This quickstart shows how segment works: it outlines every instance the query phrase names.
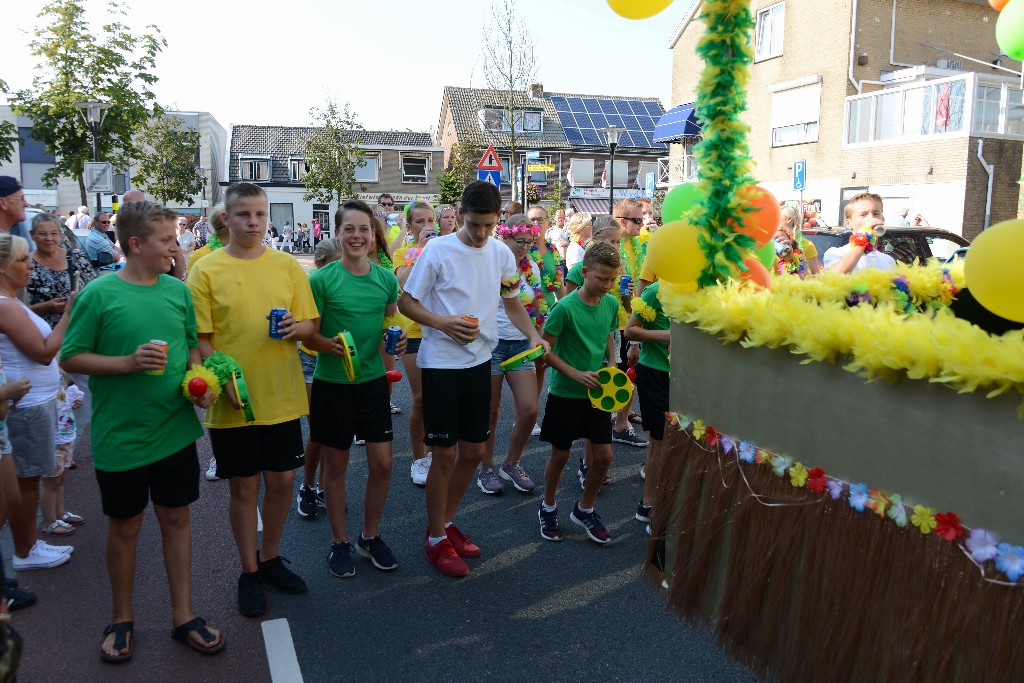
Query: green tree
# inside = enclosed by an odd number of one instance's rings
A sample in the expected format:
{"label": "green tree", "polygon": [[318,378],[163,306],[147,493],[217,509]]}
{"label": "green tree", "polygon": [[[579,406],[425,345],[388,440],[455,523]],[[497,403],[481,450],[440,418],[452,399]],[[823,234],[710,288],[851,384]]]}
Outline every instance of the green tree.
{"label": "green tree", "polygon": [[356,169],[365,165],[365,153],[358,143],[363,130],[347,102],[341,107],[332,98],[324,108],[312,107],[310,114],[314,121],[315,127],[304,143],[305,172],[302,179],[305,186],[304,201],[340,202],[345,198],[352,197]]}
{"label": "green tree", "polygon": [[505,129],[500,132],[489,132],[492,144],[508,148],[511,153],[512,167],[509,171],[513,199],[519,196],[515,169],[526,100],[526,90],[536,79],[536,65],[533,48],[533,41],[523,17],[517,12],[514,0],[493,0],[491,25],[484,33],[484,70],[485,80],[503,114]]}
{"label": "green tree", "polygon": [[170,201],[191,206],[195,203],[193,196],[202,190],[203,177],[197,164],[200,135],[195,129],[184,127],[184,120],[172,113],[153,117],[141,132],[139,140],[142,144],[135,173],[131,181],[164,204]]}
{"label": "green tree", "polygon": [[544,197],[547,200],[551,202],[550,212],[566,208],[566,203],[565,199],[566,189],[562,181],[557,179],[548,183]]}
{"label": "green tree", "polygon": [[468,143],[455,143],[452,147],[450,152],[448,168],[440,174],[438,182],[439,186],[440,202],[444,204],[452,204],[459,200],[465,187],[476,178],[476,165],[482,153],[478,147]]}
{"label": "green tree", "polygon": [[[11,162],[13,158],[14,151],[20,140],[17,128],[14,123],[7,121],[0,121],[0,161]],[[0,92],[8,92],[8,85],[0,78]]]}
{"label": "green tree", "polygon": [[30,45],[31,53],[38,61],[31,87],[8,94],[14,114],[28,117],[33,122],[32,137],[41,142],[57,159],[56,164],[43,175],[43,181],[54,186],[60,176],[78,178],[82,203],[87,203],[84,176],[84,163],[92,160],[92,141],[90,131],[75,102],[99,99],[110,104],[99,133],[99,158],[119,168],[128,168],[138,156],[137,135],[153,115],[161,114],[151,88],[158,79],[154,73],[157,54],[167,45],[158,28],[151,24],[144,33],[137,33],[119,19],[127,14],[123,5],[111,1],[107,11],[107,22],[98,29],[91,28],[86,18],[82,0],[54,0],[43,7],[38,16],[41,20]]}

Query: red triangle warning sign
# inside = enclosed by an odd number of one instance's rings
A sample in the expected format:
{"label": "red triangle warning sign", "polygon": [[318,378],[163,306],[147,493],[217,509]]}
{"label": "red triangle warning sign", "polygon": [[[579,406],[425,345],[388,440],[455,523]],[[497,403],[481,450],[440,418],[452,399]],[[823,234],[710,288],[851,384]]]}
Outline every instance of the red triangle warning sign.
{"label": "red triangle warning sign", "polygon": [[503,170],[503,167],[493,145],[489,145],[477,166],[477,170],[495,170],[499,171]]}

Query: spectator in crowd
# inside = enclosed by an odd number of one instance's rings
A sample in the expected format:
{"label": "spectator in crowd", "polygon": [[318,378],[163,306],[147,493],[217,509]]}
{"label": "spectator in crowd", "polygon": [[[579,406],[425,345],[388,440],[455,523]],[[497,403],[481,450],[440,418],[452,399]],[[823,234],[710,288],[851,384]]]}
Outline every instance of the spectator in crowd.
{"label": "spectator in crowd", "polygon": [[514,200],[507,203],[507,204],[502,212],[502,218],[506,219],[511,216],[523,213],[523,206],[521,202]]}
{"label": "spectator in crowd", "polygon": [[83,248],[91,264],[96,268],[107,265],[119,260],[122,256],[120,249],[109,240],[106,231],[110,223],[110,215],[105,213],[99,213],[89,226],[90,228],[83,242]]}
{"label": "spectator in crowd", "polygon": [[567,229],[570,240],[566,250],[565,266],[571,271],[574,266],[582,261],[585,250],[592,236],[593,224],[592,214],[586,212],[574,213],[568,222]]}
{"label": "spectator in crowd", "polygon": [[915,214],[912,220],[912,227],[931,227],[930,223],[922,216],[924,215],[917,213],[919,214]]}
{"label": "spectator in crowd", "polygon": [[279,251],[281,242],[280,237],[280,233],[274,223],[270,221],[267,232],[269,239],[271,248]]}
{"label": "spectator in crowd", "polygon": [[883,200],[879,195],[865,192],[854,196],[845,207],[845,224],[853,233],[848,243],[841,247],[832,247],[825,252],[824,263],[826,269],[842,273],[847,273],[867,268],[874,268],[888,270],[895,267],[895,259],[877,250],[877,237],[875,228],[884,225]]}
{"label": "spectator in crowd", "polygon": [[77,249],[67,250],[61,246],[62,232],[60,219],[54,215],[42,213],[32,217],[30,232],[37,249],[31,253],[32,267],[26,291],[30,309],[45,320],[52,329],[60,321],[67,303],[73,293],[96,278],[98,274],[93,268],[85,254]]}
{"label": "spectator in crowd", "polygon": [[197,239],[197,246],[199,247],[204,246],[207,242],[211,228],[211,226],[205,215],[201,215],[193,228]]}
{"label": "spectator in crowd", "polygon": [[564,210],[560,209],[555,212],[555,221],[547,231],[546,238],[558,251],[563,261],[565,261],[566,255],[566,250],[570,241],[570,237],[565,225],[566,219]]}
{"label": "spectator in crowd", "polygon": [[793,242],[795,250],[799,251],[805,262],[807,275],[817,275],[822,270],[817,249],[813,242],[805,237],[800,226],[800,213],[797,207],[792,205],[787,205],[781,208],[782,221],[776,237],[785,235],[789,241]]}
{"label": "spectator in crowd", "polygon": [[74,229],[81,231],[88,230],[91,226],[92,220],[90,216],[90,211],[88,206],[83,205],[79,207],[75,219],[75,224]]}
{"label": "spectator in crowd", "polygon": [[187,218],[181,215],[177,219],[178,243],[186,263],[196,248],[197,244],[197,240],[190,226]]}
{"label": "spectator in crowd", "polygon": [[282,250],[286,250],[291,254],[293,251],[293,240],[294,230],[290,221],[286,219],[284,222],[281,233],[282,237]]}
{"label": "spectator in crowd", "polygon": [[40,497],[41,531],[58,537],[71,535],[76,532],[78,526],[85,523],[84,517],[67,510],[64,503],[64,482],[67,471],[73,462],[74,446],[77,434],[75,411],[82,409],[85,393],[75,385],[66,374],[62,374],[57,396],[57,421],[55,433],[55,469],[41,478],[42,488]]}
{"label": "spectator in crowd", "polygon": [[27,204],[23,190],[18,180],[10,176],[0,176],[0,232],[10,233],[17,224],[25,220]]}
{"label": "spectator in crowd", "polygon": [[911,223],[907,217],[910,210],[904,206],[897,209],[897,215],[892,224],[895,227],[910,227]]}
{"label": "spectator in crowd", "polygon": [[[639,351],[638,347],[629,343],[622,333],[631,311],[631,300],[641,276],[646,254],[646,243],[641,236],[643,223],[643,205],[636,199],[624,199],[615,204],[614,213],[621,227],[620,252],[622,256],[623,275],[630,276],[626,295],[620,297],[619,327],[616,336],[619,348],[617,359],[619,369],[625,372],[631,364],[635,364]],[[641,417],[630,410],[636,395],[634,391],[634,397],[626,407],[616,413],[612,441],[638,447],[646,447],[649,441],[641,434],[635,433],[632,424],[641,424]]]}

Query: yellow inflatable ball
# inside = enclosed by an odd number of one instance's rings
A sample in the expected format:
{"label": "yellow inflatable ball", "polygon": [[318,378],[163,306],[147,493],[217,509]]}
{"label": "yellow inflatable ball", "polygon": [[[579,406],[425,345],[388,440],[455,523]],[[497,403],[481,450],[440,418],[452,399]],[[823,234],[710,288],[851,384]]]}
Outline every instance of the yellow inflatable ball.
{"label": "yellow inflatable ball", "polygon": [[637,20],[651,17],[659,13],[671,4],[672,0],[607,0],[609,5],[612,10],[624,18]]}
{"label": "yellow inflatable ball", "polygon": [[707,262],[706,258],[698,243],[699,232],[697,228],[682,220],[665,224],[655,232],[647,242],[646,258],[659,279],[671,283],[686,283],[696,281]]}
{"label": "yellow inflatable ball", "polygon": [[974,298],[987,310],[1001,317],[1018,322],[1024,322],[1024,270],[1021,266],[1021,259],[1024,254],[1024,220],[1010,220],[996,224],[985,230],[972,242],[965,258],[964,273],[966,284]]}

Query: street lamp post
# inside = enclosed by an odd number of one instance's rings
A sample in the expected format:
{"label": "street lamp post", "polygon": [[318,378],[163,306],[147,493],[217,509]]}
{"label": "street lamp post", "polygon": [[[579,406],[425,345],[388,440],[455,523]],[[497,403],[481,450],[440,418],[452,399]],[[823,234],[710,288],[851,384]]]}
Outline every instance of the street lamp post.
{"label": "street lamp post", "polygon": [[614,168],[615,152],[620,134],[627,130],[616,126],[609,126],[598,130],[606,134],[610,150],[609,177],[609,215],[614,215]]}
{"label": "street lamp post", "polygon": [[[82,114],[91,133],[92,139],[93,162],[99,162],[99,133],[106,110],[110,108],[111,104],[94,100],[89,101],[78,102],[74,105],[82,110]],[[102,210],[102,193],[96,193],[96,214],[98,215]]]}

